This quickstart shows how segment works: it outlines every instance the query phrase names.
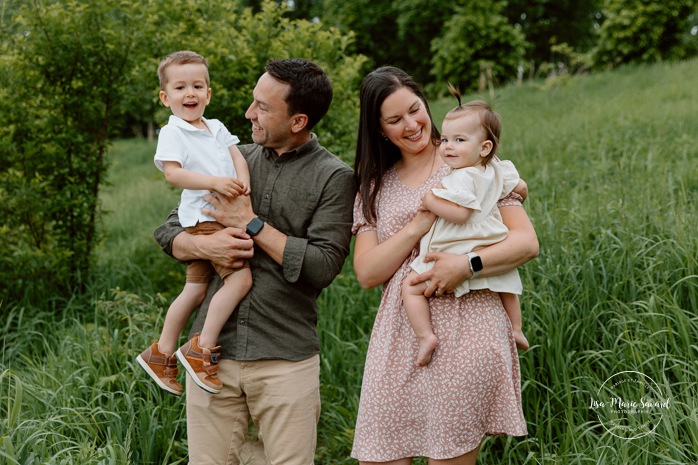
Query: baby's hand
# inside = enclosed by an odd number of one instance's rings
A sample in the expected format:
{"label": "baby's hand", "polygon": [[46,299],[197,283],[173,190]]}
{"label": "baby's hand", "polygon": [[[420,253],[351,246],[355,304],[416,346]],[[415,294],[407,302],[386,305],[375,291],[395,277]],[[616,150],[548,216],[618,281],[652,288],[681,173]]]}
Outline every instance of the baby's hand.
{"label": "baby's hand", "polygon": [[245,185],[238,180],[234,178],[228,177],[216,177],[212,187],[212,190],[226,196],[235,197],[244,194]]}
{"label": "baby's hand", "polygon": [[436,197],[430,189],[424,196],[423,195],[421,206],[424,210],[432,211],[431,208],[432,203],[433,205],[433,201]]}

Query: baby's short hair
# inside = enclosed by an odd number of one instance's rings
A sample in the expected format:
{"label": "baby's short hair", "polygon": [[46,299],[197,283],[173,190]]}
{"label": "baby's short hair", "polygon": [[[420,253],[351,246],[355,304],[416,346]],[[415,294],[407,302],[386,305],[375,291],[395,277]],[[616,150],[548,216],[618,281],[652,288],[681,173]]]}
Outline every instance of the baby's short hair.
{"label": "baby's short hair", "polygon": [[177,65],[192,64],[201,64],[205,66],[206,70],[205,74],[206,78],[206,83],[210,88],[210,80],[208,72],[208,61],[203,56],[191,51],[177,51],[166,56],[160,63],[157,71],[161,89],[163,91],[168,81],[166,71],[168,67],[174,64]]}

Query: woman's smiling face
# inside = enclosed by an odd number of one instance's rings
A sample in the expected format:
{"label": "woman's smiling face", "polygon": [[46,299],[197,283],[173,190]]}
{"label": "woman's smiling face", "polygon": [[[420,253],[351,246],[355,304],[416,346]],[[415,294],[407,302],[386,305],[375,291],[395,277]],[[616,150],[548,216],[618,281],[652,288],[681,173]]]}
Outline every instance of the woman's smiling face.
{"label": "woman's smiling face", "polygon": [[407,87],[402,87],[386,98],[381,106],[381,133],[393,143],[403,153],[418,153],[424,150],[431,142],[431,122],[424,102]]}

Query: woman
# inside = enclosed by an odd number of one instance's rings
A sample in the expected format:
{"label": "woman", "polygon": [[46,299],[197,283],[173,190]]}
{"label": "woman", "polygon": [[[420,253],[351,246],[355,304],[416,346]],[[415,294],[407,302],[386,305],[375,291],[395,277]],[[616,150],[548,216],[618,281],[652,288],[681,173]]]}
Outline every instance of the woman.
{"label": "woman", "polygon": [[[490,291],[473,291],[458,299],[450,294],[457,285],[472,275],[469,257],[437,253],[426,256],[436,262],[434,268],[417,279],[430,282],[425,294],[431,296],[432,325],[439,338],[439,344],[428,366],[416,367],[418,345],[402,305],[401,284],[409,272],[420,238],[428,231],[435,219],[433,214],[420,208],[422,196],[430,189],[438,185],[449,170],[438,155],[439,134],[433,123],[425,97],[412,78],[401,70],[393,67],[382,67],[368,74],[362,83],[360,120],[355,167],[359,189],[354,210],[354,232],[356,236],[354,265],[358,280],[364,289],[384,285],[381,301],[368,350],[352,456],[363,464],[384,463],[407,465],[417,456],[430,457],[430,464],[474,464],[484,435],[526,435],[526,427],[521,408],[519,365],[510,323],[498,295]],[[483,266],[482,276],[499,274],[519,266],[537,255],[538,245],[534,230],[519,200],[510,196],[499,203],[502,219],[511,232],[504,241],[479,251]]]}

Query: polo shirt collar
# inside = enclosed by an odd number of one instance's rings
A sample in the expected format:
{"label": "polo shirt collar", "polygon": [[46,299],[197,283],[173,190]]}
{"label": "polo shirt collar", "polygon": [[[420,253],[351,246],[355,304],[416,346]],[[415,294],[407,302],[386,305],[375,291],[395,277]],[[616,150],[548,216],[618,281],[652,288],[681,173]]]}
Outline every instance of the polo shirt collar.
{"label": "polo shirt collar", "polygon": [[[174,115],[170,115],[168,123],[187,131],[196,132],[208,132],[201,129],[197,128],[181,118]],[[205,122],[208,127],[210,132],[215,135],[220,128],[216,120],[208,120],[202,116],[202,120]]]}

